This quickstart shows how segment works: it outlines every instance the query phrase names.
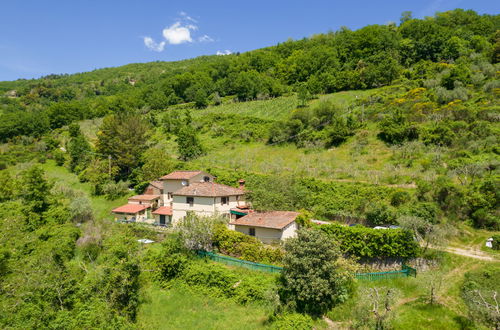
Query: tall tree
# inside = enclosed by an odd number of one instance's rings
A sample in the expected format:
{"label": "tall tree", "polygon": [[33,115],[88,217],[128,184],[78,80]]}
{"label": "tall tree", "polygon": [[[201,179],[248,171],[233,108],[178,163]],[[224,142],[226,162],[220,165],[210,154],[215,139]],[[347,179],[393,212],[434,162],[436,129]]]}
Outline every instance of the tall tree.
{"label": "tall tree", "polygon": [[73,172],[80,172],[87,165],[90,158],[91,147],[85,137],[82,133],[78,124],[74,123],[69,126],[69,131],[70,139],[67,145],[67,150],[70,157],[70,170]]}
{"label": "tall tree", "polygon": [[298,231],[297,238],[292,238],[285,242],[285,249],[286,253],[283,262],[284,268],[280,278],[278,290],[281,302],[288,308],[304,313],[320,316],[337,304],[346,300],[352,292],[352,275],[344,266],[338,249],[326,235],[314,229],[303,229]]}
{"label": "tall tree", "polygon": [[127,178],[132,172],[132,170],[140,165],[142,153],[147,149],[147,140],[149,133],[149,128],[139,115],[126,112],[105,117],[98,133],[98,139],[96,145],[97,151],[105,157],[111,157],[111,162],[119,168],[119,178]]}
{"label": "tall tree", "polygon": [[189,126],[184,126],[178,131],[177,136],[179,159],[186,161],[196,158],[204,154],[204,150],[199,139],[197,134],[193,127]]}

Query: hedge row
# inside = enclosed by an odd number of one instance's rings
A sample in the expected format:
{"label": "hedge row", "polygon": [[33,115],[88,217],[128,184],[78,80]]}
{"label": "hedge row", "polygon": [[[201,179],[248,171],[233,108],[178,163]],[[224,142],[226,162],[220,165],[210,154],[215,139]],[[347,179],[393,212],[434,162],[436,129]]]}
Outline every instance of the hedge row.
{"label": "hedge row", "polygon": [[336,224],[318,226],[318,228],[324,232],[340,245],[340,249],[345,255],[356,256],[362,258],[385,258],[389,257],[406,258],[416,257],[419,253],[419,246],[411,232],[401,229],[376,229],[359,226],[351,227],[344,226]]}

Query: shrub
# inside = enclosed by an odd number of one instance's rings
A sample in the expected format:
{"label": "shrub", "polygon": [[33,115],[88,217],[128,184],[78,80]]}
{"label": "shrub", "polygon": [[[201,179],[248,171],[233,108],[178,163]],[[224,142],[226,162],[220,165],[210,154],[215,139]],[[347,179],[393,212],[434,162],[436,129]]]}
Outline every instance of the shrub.
{"label": "shrub", "polygon": [[500,250],[500,235],[493,235],[492,238],[493,238],[492,247],[494,250]]}
{"label": "shrub", "polygon": [[405,191],[397,191],[392,194],[390,204],[391,202],[391,205],[396,207],[406,203],[410,201],[411,197],[409,193]]}
{"label": "shrub", "polygon": [[414,203],[403,209],[400,211],[405,215],[409,215],[417,217],[424,219],[429,222],[434,224],[438,222],[438,217],[439,209],[435,202],[419,202],[418,203]]}
{"label": "shrub", "polygon": [[370,225],[379,225],[396,224],[396,214],[392,208],[384,204],[377,204],[371,208],[366,214],[366,219]]}
{"label": "shrub", "polygon": [[120,181],[116,183],[114,182],[110,182],[102,186],[102,191],[108,200],[114,200],[127,194],[128,190],[128,182]]}
{"label": "shrub", "polygon": [[296,313],[288,313],[277,316],[271,326],[271,329],[282,330],[294,329],[299,330],[308,330],[313,328],[313,320],[309,315]]}
{"label": "shrub", "polygon": [[184,254],[183,255],[182,243],[178,236],[172,236],[164,241],[162,244],[161,249],[157,250],[152,250],[147,256],[145,260],[149,267],[150,267],[154,270],[152,275],[154,280],[162,284],[163,284],[181,275],[190,262],[188,257]]}

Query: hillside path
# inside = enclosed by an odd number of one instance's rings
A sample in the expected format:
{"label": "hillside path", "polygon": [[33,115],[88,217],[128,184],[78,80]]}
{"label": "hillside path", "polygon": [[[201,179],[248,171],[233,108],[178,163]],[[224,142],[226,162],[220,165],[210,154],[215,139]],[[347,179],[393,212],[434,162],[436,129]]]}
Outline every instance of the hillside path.
{"label": "hillside path", "polygon": [[499,261],[499,260],[479,250],[470,249],[466,249],[451,247],[445,247],[443,248],[439,248],[442,250],[451,253],[476,259],[480,260],[491,261]]}

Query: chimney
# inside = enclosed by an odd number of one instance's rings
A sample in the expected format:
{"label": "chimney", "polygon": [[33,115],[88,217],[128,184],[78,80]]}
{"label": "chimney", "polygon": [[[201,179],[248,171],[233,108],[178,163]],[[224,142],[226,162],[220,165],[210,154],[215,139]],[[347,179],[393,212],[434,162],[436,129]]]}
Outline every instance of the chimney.
{"label": "chimney", "polygon": [[238,182],[239,184],[239,188],[243,190],[245,189],[245,181],[244,179],[240,179]]}

